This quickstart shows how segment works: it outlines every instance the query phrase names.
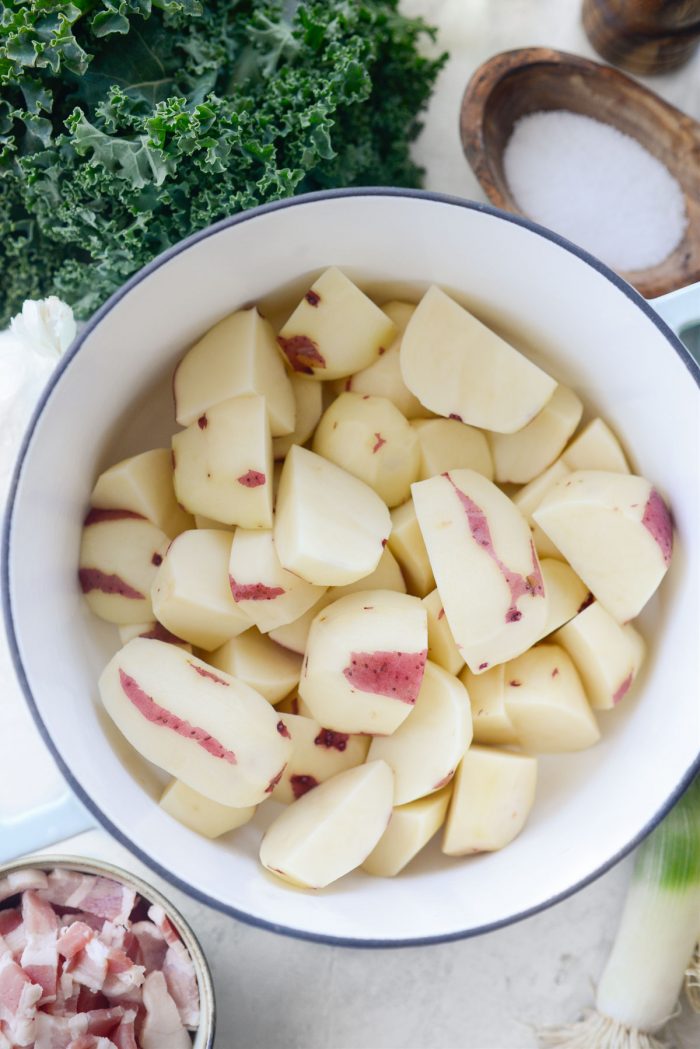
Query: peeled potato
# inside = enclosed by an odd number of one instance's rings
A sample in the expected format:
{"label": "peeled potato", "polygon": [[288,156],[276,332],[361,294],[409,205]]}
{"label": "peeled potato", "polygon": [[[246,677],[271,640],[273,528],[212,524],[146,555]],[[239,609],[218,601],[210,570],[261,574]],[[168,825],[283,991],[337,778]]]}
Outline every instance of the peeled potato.
{"label": "peeled potato", "polygon": [[183,825],[207,838],[214,839],[235,829],[249,822],[256,813],[256,805],[238,808],[222,804],[204,796],[176,778],[166,788],[162,795],[159,803],[162,809]]}
{"label": "peeled potato", "polygon": [[599,602],[593,602],[553,635],[553,640],[565,649],[577,667],[589,700],[593,708],[603,710],[612,709],[629,693],[641,667],[645,653],[644,641],[637,631],[629,624],[621,626]]}
{"label": "peeled potato", "polygon": [[400,367],[400,345],[403,331],[416,307],[412,304],[397,301],[386,304],[381,308],[395,324],[398,330],[397,337],[375,361],[366,368],[343,380],[338,380],[338,393],[345,391],[388,398],[408,420],[427,415],[426,410],[408,389],[403,380]]}
{"label": "peeled potato", "polygon": [[444,822],[451,795],[451,785],[447,785],[438,792],[394,808],[389,824],[378,844],[363,863],[362,868],[369,874],[385,877],[392,877],[401,872],[407,865],[430,840]]}
{"label": "peeled potato", "polygon": [[396,335],[396,328],[391,319],[348,278],[337,268],[332,267],[324,272],[313,284],[280,331],[278,342],[292,370],[322,380],[330,380],[350,375],[370,365],[379,356],[381,347],[388,347]]}
{"label": "peeled potato", "polygon": [[670,564],[673,541],[673,528],[668,510],[662,498],[648,480],[628,474],[598,471],[576,471],[551,489],[532,516],[561,551],[574,570],[600,602],[622,624],[638,614],[658,587]]}
{"label": "peeled potato", "polygon": [[466,689],[458,679],[435,664],[427,662],[422,682],[414,710],[390,736],[373,738],[367,760],[383,759],[394,772],[394,804],[400,806],[438,790],[450,781],[472,738],[471,710]]}
{"label": "peeled potato", "polygon": [[423,480],[453,469],[464,468],[474,469],[489,479],[493,479],[493,462],[486,435],[480,431],[459,421],[448,419],[419,419],[411,423],[417,435],[420,451],[420,468],[419,479]]}
{"label": "peeled potato", "polygon": [[435,588],[435,579],[416,514],[414,500],[410,499],[405,503],[391,511],[391,530],[388,541],[388,546],[400,567],[410,593],[423,598]]}
{"label": "peeled potato", "polygon": [[599,417],[590,422],[562,453],[561,458],[570,471],[583,470],[602,470],[610,472],[629,473],[629,467],[624,453],[619,442],[607,424]]}
{"label": "peeled potato", "polygon": [[512,433],[528,424],[542,409],[554,393],[556,382],[437,287],[433,286],[426,292],[410,320],[403,337],[400,356],[402,374],[406,385],[425,406],[438,414],[477,427],[503,433]]}
{"label": "peeled potato", "polygon": [[473,673],[479,673],[524,652],[540,635],[546,621],[547,607],[541,571],[526,522],[510,500],[493,483],[473,470],[456,470],[413,485],[413,501],[449,626],[462,655]]}
{"label": "peeled potato", "polygon": [[475,743],[503,745],[517,743],[518,739],[505,705],[505,672],[508,664],[501,664],[475,676],[467,667],[459,674],[460,679],[467,688],[471,704],[473,735]]}
{"label": "peeled potato", "polygon": [[188,352],[178,365],[173,378],[173,390],[178,424],[188,427],[217,403],[247,394],[257,394],[265,399],[272,436],[292,433],[295,427],[295,404],[293,391],[276,344],[274,330],[254,306],[233,313],[214,325]]}
{"label": "peeled potato", "polygon": [[263,866],[284,880],[307,888],[323,888],[362,864],[378,842],[391,816],[393,787],[392,773],[385,762],[375,761],[340,773],[313,789],[283,811],[269,827],[263,838],[260,849],[260,859]]}
{"label": "peeled potato", "polygon": [[457,675],[464,666],[464,659],[456,644],[445,615],[443,605],[437,588],[421,600],[427,612],[428,636],[428,659],[440,666],[451,674]]}
{"label": "peeled potato", "polygon": [[253,688],[274,705],[282,700],[298,685],[301,671],[302,657],[282,647],[252,627],[208,655],[207,660],[211,665],[222,670]]}
{"label": "peeled potato", "polygon": [[582,403],[576,394],[567,387],[559,385],[548,402],[535,418],[522,429],[512,434],[489,433],[489,443],[493,458],[496,481],[524,484],[532,480],[553,463],[578,425],[583,411]]}
{"label": "peeled potato", "polygon": [[391,528],[391,520],[386,506],[371,488],[336,465],[301,447],[295,445],[286,457],[279,488],[274,533],[276,551],[283,567],[317,586],[344,585],[365,577],[376,568]]}
{"label": "peeled potato", "polygon": [[389,399],[351,393],[342,393],[324,413],[314,435],[313,450],[369,485],[390,508],[410,498],[410,484],[419,477],[419,450],[416,434],[406,419]]}
{"label": "peeled potato", "polygon": [[537,774],[537,761],[534,757],[473,745],[464,756],[455,777],[441,850],[448,855],[464,855],[501,849],[508,844],[521,832],[534,802]]}
{"label": "peeled potato", "polygon": [[149,520],[171,538],[195,526],[192,517],[177,504],[173,484],[173,468],[170,448],[159,448],[147,451],[118,462],[99,476],[90,498],[91,505],[97,509],[119,509],[135,512]]}
{"label": "peeled potato", "polygon": [[322,783],[341,772],[362,764],[366,759],[370,741],[368,737],[338,733],[323,727],[313,718],[281,712],[277,728],[280,733],[291,740],[292,752],[281,778],[272,792],[272,799],[285,804],[290,804]]}
{"label": "peeled potato", "polygon": [[323,408],[323,388],[319,383],[308,377],[296,373],[291,376],[291,381],[296,408],[294,429],[292,433],[282,436],[273,437],[273,456],[276,461],[283,459],[294,444],[304,445],[311,436],[321,416]]}
{"label": "peeled potato", "polygon": [[395,592],[374,590],[348,595],[322,610],[313,622],[309,635],[299,692],[317,720],[325,727],[346,733],[391,734],[409,716],[417,699],[423,678],[427,652],[427,623],[425,610],[417,598]]}

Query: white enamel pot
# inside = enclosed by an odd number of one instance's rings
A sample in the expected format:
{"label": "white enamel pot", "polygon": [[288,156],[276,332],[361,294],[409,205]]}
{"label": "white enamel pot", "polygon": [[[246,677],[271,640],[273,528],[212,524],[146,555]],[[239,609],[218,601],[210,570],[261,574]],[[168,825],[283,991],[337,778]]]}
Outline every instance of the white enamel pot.
{"label": "white enamel pot", "polygon": [[[355,190],[306,196],[235,216],[177,245],[139,273],[96,314],[57,369],[28,431],[10,496],[2,551],[7,629],[19,677],[37,724],[75,793],[97,820],[163,877],[213,906],[255,924],[303,937],[359,945],[389,946],[445,940],[495,928],[553,903],[600,874],[632,847],[662,816],[698,768],[700,729],[697,646],[700,533],[697,441],[698,368],[677,338],[636,291],[591,257],[531,223],[481,205],[407,190]],[[676,552],[669,575],[641,619],[650,657],[637,691],[614,712],[602,714],[602,743],[581,754],[542,758],[536,805],[524,833],[503,852],[461,860],[442,856],[435,841],[401,877],[389,881],[355,873],[320,893],[289,890],[262,872],[256,859],[260,833],[269,816],[265,805],[254,822],[223,841],[205,841],[172,820],[156,804],[162,780],[113,734],[100,708],[95,682],[117,644],[116,630],[90,616],[78,590],[76,568],[81,526],[95,476],[117,458],[167,442],[174,427],[169,376],[182,351],[223,315],[332,263],[391,295],[407,284],[416,291],[433,281],[460,294],[483,319],[495,325],[548,371],[583,395],[589,414],[603,414],[620,436],[637,471],[649,477],[671,503],[677,530]]]}

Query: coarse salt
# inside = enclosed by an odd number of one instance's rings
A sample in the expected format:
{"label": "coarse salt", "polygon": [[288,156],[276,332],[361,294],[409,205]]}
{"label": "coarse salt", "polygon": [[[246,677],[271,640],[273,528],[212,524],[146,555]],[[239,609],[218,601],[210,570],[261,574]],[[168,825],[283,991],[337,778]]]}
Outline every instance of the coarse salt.
{"label": "coarse salt", "polygon": [[665,166],[634,139],[612,126],[592,118],[564,110],[532,113],[518,120],[504,152],[504,172],[511,191],[522,213],[573,241],[614,268],[630,272],[654,266],[666,259],[682,240],[687,223],[682,188]]}

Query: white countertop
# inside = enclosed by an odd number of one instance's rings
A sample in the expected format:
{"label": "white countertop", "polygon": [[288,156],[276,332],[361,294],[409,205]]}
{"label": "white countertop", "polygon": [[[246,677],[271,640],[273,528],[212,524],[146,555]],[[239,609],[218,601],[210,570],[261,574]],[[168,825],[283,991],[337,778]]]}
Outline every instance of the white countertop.
{"label": "white countertop", "polygon": [[[324,946],[278,937],[216,913],[166,886],[101,830],[93,830],[60,845],[61,851],[109,858],[160,885],[192,922],[213,968],[218,998],[218,1049],[482,1049],[528,1049],[535,1046],[534,1028],[571,1019],[591,1004],[594,984],[611,943],[630,871],[630,858],[575,896],[517,925],[477,938],[440,946],[369,951]],[[462,156],[457,127],[460,98],[470,74],[488,56],[511,47],[545,45],[595,57],[578,24],[579,0],[403,0],[402,9],[440,26],[439,47],[450,49],[452,59],[442,74],[415,154],[427,171],[426,188],[478,199],[485,199]],[[0,738],[4,743],[0,777],[0,819],[57,794],[62,781],[27,712],[14,676],[4,638],[0,635],[0,679],[4,683],[0,717]],[[700,54],[680,72],[646,81],[650,87],[700,120]],[[0,382],[0,497],[4,493],[24,418],[23,409],[3,401]],[[686,1013],[675,1027],[677,1049],[690,1049],[700,1043],[700,1019]],[[15,784],[22,782],[21,798]]]}

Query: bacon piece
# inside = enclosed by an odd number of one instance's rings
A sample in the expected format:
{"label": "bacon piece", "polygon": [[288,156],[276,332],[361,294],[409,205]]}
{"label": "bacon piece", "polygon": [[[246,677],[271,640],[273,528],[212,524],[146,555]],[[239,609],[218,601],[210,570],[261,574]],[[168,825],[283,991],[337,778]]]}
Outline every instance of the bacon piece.
{"label": "bacon piece", "polygon": [[0,902],[1,902],[28,889],[44,889],[47,884],[47,876],[45,872],[36,869],[29,868],[13,872],[0,879]]}
{"label": "bacon piece", "polygon": [[12,916],[4,924],[0,921],[0,933],[16,961],[19,961],[27,942],[27,933],[20,911],[12,909],[13,910],[0,911],[0,916],[7,915]]}
{"label": "bacon piece", "polygon": [[60,920],[62,927],[67,927],[77,922],[81,922],[98,932],[102,930],[105,919],[83,911],[76,911],[63,913]]}
{"label": "bacon piece", "polygon": [[108,997],[123,996],[129,994],[132,989],[138,988],[143,984],[145,976],[145,968],[134,963],[121,948],[111,947],[108,949],[107,964],[107,975],[102,988],[104,994]]}
{"label": "bacon piece", "polygon": [[82,921],[77,921],[69,926],[61,929],[61,934],[57,943],[58,952],[70,962],[79,954],[96,935],[95,930]]}
{"label": "bacon piece", "polygon": [[[8,1033],[4,1023],[0,1020],[0,1049],[13,1049],[11,1042],[10,1042]],[[132,1049],[132,1046],[127,1046],[127,1049]],[[134,1049],[138,1049],[137,1045]],[[121,1047],[117,1048],[121,1049]]]}
{"label": "bacon piece", "polygon": [[135,1036],[134,1025],[136,1017],[136,1011],[126,1011],[121,1021],[117,1028],[110,1035],[116,1049],[139,1049]]}
{"label": "bacon piece", "polygon": [[149,906],[148,916],[162,934],[167,944],[171,945],[180,942],[180,938],[178,934],[167,917],[162,907],[156,904]]}
{"label": "bacon piece", "polygon": [[161,930],[152,921],[141,921],[133,925],[131,931],[137,940],[138,948],[134,960],[145,967],[146,973],[153,971],[158,971],[162,969],[168,946]]}
{"label": "bacon piece", "polygon": [[91,1034],[83,1034],[69,1043],[67,1049],[114,1049],[114,1044],[109,1038],[97,1037]]}
{"label": "bacon piece", "polygon": [[27,936],[27,942],[21,957],[21,966],[32,982],[41,985],[43,992],[39,1005],[55,1000],[58,969],[57,934],[58,930],[58,918],[51,906],[39,898],[35,890],[28,890],[23,893],[22,904],[22,915]]}
{"label": "bacon piece", "polygon": [[196,976],[193,964],[189,954],[183,943],[180,941],[169,946],[162,969],[167,985],[168,991],[175,1002],[182,1022],[187,1027],[196,1028],[200,1020],[199,993]]}
{"label": "bacon piece", "polygon": [[31,1045],[35,1039],[37,1016],[37,1004],[42,995],[42,987],[34,984],[7,952],[0,960],[0,1021],[4,1022],[12,1045],[21,1047]]}
{"label": "bacon piece", "polygon": [[87,1017],[83,1014],[77,1014],[70,1016],[56,1016],[40,1012],[37,1016],[35,1049],[65,1049],[76,1038],[87,1031]]}
{"label": "bacon piece", "polygon": [[61,973],[58,979],[56,1000],[43,1007],[44,1011],[55,1016],[70,1016],[85,1010],[80,1006],[80,992],[85,989],[73,981],[70,973]]}
{"label": "bacon piece", "polygon": [[109,1009],[112,1005],[105,995],[99,991],[95,992],[83,985],[79,986],[78,1003],[78,1011],[82,1013],[88,1013],[105,1009]]}
{"label": "bacon piece", "polygon": [[42,899],[57,906],[73,907],[116,923],[126,925],[135,902],[136,894],[134,890],[110,879],[57,868],[48,876],[48,886],[39,892]]}
{"label": "bacon piece", "polygon": [[153,972],[148,974],[144,983],[143,996],[146,1011],[140,1033],[140,1042],[143,1049],[186,1049],[191,1049],[191,1040],[181,1022],[177,1007],[168,991],[164,975],[159,972]]}
{"label": "bacon piece", "polygon": [[93,937],[82,950],[77,953],[71,961],[66,963],[65,970],[71,973],[73,980],[78,983],[83,984],[93,991],[101,991],[107,975],[109,948],[100,941],[98,937]]}
{"label": "bacon piece", "polygon": [[119,1006],[114,1007],[92,1010],[83,1014],[87,1017],[87,1033],[99,1036],[110,1035],[114,1028],[119,1024],[123,1017],[125,1012],[123,1008]]}

